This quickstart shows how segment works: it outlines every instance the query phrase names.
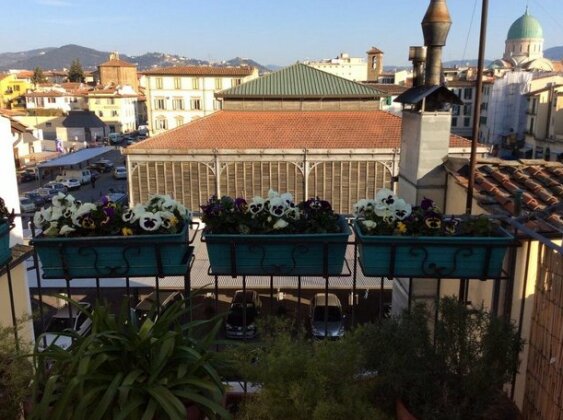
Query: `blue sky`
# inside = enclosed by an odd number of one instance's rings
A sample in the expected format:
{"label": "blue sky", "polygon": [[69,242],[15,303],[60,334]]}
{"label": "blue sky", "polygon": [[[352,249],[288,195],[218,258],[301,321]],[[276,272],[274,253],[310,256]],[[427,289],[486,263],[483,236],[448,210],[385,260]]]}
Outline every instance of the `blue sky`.
{"label": "blue sky", "polygon": [[[151,51],[165,52],[210,60],[225,60],[238,56],[252,58],[263,64],[287,65],[299,60],[336,57],[341,51],[361,57],[373,45],[385,52],[384,65],[407,65],[408,46],[423,44],[420,22],[428,5],[428,0],[171,0],[17,0],[6,2],[4,9],[12,18],[4,18],[0,28],[1,52],[13,52],[45,47],[57,47],[71,43],[105,51],[117,51],[130,55],[136,55]],[[523,14],[527,3],[531,14],[539,19],[544,29],[545,47],[563,45],[563,0],[491,0],[490,4],[486,58],[499,58],[502,54],[506,35],[511,23]],[[444,53],[444,60],[477,58],[481,0],[447,0],[453,23]]]}

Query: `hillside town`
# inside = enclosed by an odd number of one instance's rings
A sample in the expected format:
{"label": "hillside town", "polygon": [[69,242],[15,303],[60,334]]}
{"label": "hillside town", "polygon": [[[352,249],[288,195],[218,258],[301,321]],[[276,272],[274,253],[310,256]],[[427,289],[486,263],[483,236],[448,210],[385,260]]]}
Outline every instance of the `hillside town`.
{"label": "hillside town", "polygon": [[446,0],[428,0],[419,45],[407,48],[411,66],[392,69],[385,64],[386,41],[366,39],[364,57],[336,51],[334,59],[304,58],[272,71],[261,65],[167,61],[167,66],[145,68],[115,50],[89,70],[74,56],[58,68],[10,69],[0,72],[0,135],[2,178],[0,214],[0,265],[0,355],[3,360],[21,360],[20,346],[34,356],[31,364],[0,363],[0,396],[15,394],[12,404],[0,402],[0,418],[81,418],[388,419],[563,419],[563,59],[545,58],[543,24],[527,9],[514,8],[502,51],[487,64],[443,66],[442,53],[452,24]]}

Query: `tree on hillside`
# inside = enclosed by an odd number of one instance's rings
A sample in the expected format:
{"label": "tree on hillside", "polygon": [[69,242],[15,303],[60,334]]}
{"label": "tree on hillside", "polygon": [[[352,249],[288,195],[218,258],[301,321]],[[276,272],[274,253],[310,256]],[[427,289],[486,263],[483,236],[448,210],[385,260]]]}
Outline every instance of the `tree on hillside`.
{"label": "tree on hillside", "polygon": [[81,65],[79,59],[75,59],[72,63],[68,72],[68,80],[71,82],[83,82],[84,80],[84,73]]}
{"label": "tree on hillside", "polygon": [[46,82],[46,79],[41,68],[37,66],[34,70],[31,80],[34,85],[34,87],[37,87],[37,84]]}

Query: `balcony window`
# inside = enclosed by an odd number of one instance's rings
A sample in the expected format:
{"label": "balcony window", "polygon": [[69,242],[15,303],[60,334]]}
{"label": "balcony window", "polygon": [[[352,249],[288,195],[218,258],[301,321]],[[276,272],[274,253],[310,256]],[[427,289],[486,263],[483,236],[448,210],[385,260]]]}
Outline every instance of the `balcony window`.
{"label": "balcony window", "polygon": [[199,98],[192,98],[190,101],[190,106],[191,110],[201,110],[201,99]]}
{"label": "balcony window", "polygon": [[164,110],[166,109],[165,102],[165,98],[155,98],[154,103],[154,109],[157,110]]}

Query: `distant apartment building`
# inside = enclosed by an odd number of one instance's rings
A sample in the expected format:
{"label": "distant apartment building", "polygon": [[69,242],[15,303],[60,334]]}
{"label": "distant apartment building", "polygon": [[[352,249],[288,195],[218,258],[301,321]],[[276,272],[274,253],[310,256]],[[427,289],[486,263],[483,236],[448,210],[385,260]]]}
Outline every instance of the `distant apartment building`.
{"label": "distant apartment building", "polygon": [[130,86],[111,86],[98,88],[88,92],[87,97],[89,110],[108,126],[111,133],[126,133],[136,130],[139,124],[138,106],[139,96],[135,90]]}
{"label": "distant apartment building", "polygon": [[54,110],[59,110],[64,113],[74,110],[88,110],[87,93],[91,87],[82,83],[74,83],[70,82],[68,83],[53,84],[49,83],[39,84],[34,91],[29,91],[24,95],[26,107],[29,110],[49,109]]}
{"label": "distant apartment building", "polygon": [[554,160],[563,162],[563,76],[558,76],[556,81],[548,83],[545,87],[529,92],[526,96],[528,100],[525,140],[526,144],[531,148],[530,152],[533,157],[537,159]]}
{"label": "distant apartment building", "polygon": [[17,73],[9,73],[7,74],[0,74],[0,108],[12,109],[13,108],[23,108],[25,104],[24,94],[31,86],[30,82],[25,78],[20,78]]}
{"label": "distant apartment building", "polygon": [[176,67],[156,69],[143,72],[143,86],[145,90],[149,127],[152,134],[161,133],[215,112],[221,108],[221,103],[213,97],[216,92],[233,87],[254,79],[258,77],[258,69],[247,67],[220,67],[203,66],[199,67]]}
{"label": "distant apartment building", "polygon": [[360,82],[367,81],[377,81],[383,70],[383,51],[373,47],[366,52],[367,56],[367,60],[360,57],[352,57],[347,53],[340,53],[336,58],[316,60],[304,60],[303,64],[349,80]]}

